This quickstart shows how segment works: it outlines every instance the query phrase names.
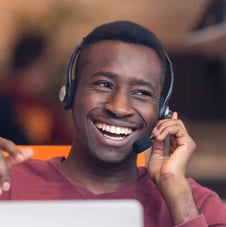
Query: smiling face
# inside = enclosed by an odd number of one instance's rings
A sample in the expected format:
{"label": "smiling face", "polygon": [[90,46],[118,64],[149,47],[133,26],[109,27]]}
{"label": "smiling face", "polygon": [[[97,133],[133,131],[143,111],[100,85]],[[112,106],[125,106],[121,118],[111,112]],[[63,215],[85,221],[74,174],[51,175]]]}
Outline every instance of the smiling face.
{"label": "smiling face", "polygon": [[155,124],[158,117],[162,73],[161,62],[155,51],[148,47],[141,45],[127,43],[119,41],[100,41],[85,48],[81,53],[79,67],[79,77],[78,84],[72,108],[75,128],[76,144],[81,152],[87,155],[91,155],[105,162],[119,162],[129,157],[132,152],[132,144],[139,138],[150,134]]}

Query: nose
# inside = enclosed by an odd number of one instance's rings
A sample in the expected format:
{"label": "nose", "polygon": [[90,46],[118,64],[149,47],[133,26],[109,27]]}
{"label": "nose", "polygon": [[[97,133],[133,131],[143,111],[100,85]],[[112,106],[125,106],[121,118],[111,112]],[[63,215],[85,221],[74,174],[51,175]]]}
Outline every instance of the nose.
{"label": "nose", "polygon": [[133,115],[133,108],[131,104],[131,101],[128,94],[124,94],[127,92],[122,92],[123,91],[119,92],[115,93],[117,94],[112,94],[112,95],[109,99],[105,105],[105,110],[112,116],[119,118],[128,117],[132,115]]}

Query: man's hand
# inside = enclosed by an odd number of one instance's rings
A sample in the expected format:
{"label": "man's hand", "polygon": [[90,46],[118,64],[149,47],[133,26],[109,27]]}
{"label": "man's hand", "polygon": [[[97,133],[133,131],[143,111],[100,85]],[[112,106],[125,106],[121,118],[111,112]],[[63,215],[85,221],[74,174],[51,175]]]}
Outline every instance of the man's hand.
{"label": "man's hand", "polygon": [[[181,224],[197,216],[199,213],[194,200],[190,186],[185,175],[187,166],[196,146],[195,143],[188,133],[182,121],[178,119],[177,113],[174,112],[171,119],[164,119],[159,121],[153,130],[152,135],[154,138],[152,149],[147,165],[150,175],[157,185],[168,207],[173,219],[174,224]],[[169,139],[168,144],[166,144],[167,139]]]}
{"label": "man's hand", "polygon": [[25,161],[30,158],[33,154],[33,153],[32,149],[27,148],[23,149],[18,149],[15,144],[11,141],[0,137],[0,194],[4,191],[8,191],[10,188],[10,184],[8,172],[11,167],[17,164]]}
{"label": "man's hand", "polygon": [[[156,126],[153,130],[152,135],[154,139],[152,150],[148,164],[149,172],[151,176],[155,181],[159,185],[160,181],[171,176],[176,176],[185,177],[185,174],[188,163],[194,151],[196,145],[193,140],[189,135],[182,121],[178,119],[177,113],[174,112],[171,119],[165,119],[158,122]],[[169,137],[169,143],[167,146],[166,141]]]}

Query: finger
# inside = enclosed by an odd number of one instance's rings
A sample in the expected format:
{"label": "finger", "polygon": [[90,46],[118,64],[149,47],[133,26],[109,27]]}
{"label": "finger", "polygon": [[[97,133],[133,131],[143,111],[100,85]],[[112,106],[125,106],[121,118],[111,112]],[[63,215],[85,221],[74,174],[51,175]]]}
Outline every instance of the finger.
{"label": "finger", "polygon": [[4,191],[8,191],[10,188],[9,169],[14,165],[27,160],[28,159],[33,156],[33,150],[29,148],[25,148],[20,150],[20,154],[16,156],[17,157],[11,155],[5,156],[0,152],[0,194]]}
{"label": "finger", "polygon": [[152,132],[152,136],[161,140],[159,136],[164,137],[164,138],[168,135],[174,135],[179,136],[179,132],[187,134],[187,131],[182,121],[180,120],[175,120],[171,119],[171,120],[166,121],[159,124],[154,128]]}
{"label": "finger", "polygon": [[10,188],[9,178],[8,173],[8,169],[6,165],[5,157],[4,157],[1,152],[0,155],[0,193],[1,195],[2,191],[8,191]]}
{"label": "finger", "polygon": [[0,152],[3,151],[1,152],[7,153],[7,163],[8,167],[10,167],[15,164],[18,163],[22,162],[26,160],[32,156],[33,155],[33,151],[29,148],[21,149],[18,148],[15,143],[11,141],[4,138],[0,137]]}
{"label": "finger", "polygon": [[160,129],[165,126],[170,125],[178,124],[185,129],[186,128],[184,124],[181,119],[167,119],[163,121],[159,121],[156,125],[155,128]]}
{"label": "finger", "polygon": [[154,140],[153,138],[153,143],[151,153],[150,158],[153,158],[165,156],[165,152],[166,146],[165,140],[159,140],[155,138]]}
{"label": "finger", "polygon": [[0,151],[3,151],[14,157],[15,157],[16,160],[17,156],[19,156],[18,159],[20,159],[20,157],[21,151],[17,148],[16,144],[11,141],[4,138],[0,137]]}
{"label": "finger", "polygon": [[34,152],[33,151],[31,148],[22,148],[24,149],[19,149],[19,154],[15,155],[17,156],[12,156],[10,155],[6,157],[6,162],[7,168],[11,168],[14,165],[25,161],[32,157]]}
{"label": "finger", "polygon": [[166,125],[163,127],[161,127],[155,135],[155,138],[161,141],[166,139],[167,136],[173,136],[173,138],[178,138],[176,139],[187,137],[188,135],[187,131],[179,125],[178,124],[174,125],[176,124],[172,125]]}
{"label": "finger", "polygon": [[178,113],[177,112],[173,112],[172,117],[171,115],[171,119],[178,119]]}

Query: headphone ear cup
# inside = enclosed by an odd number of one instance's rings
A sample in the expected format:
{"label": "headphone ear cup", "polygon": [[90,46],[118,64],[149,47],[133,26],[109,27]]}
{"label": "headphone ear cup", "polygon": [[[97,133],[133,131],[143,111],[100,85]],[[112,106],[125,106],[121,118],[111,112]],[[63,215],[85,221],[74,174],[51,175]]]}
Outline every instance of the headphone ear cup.
{"label": "headphone ear cup", "polygon": [[69,109],[72,107],[73,103],[74,96],[75,92],[75,81],[72,76],[73,72],[73,67],[75,63],[77,56],[78,55],[80,50],[83,43],[79,44],[81,45],[76,46],[76,47],[73,52],[68,65],[67,74],[67,80],[66,85],[62,86],[59,92],[59,100],[64,103],[64,107],[65,109]]}
{"label": "headphone ear cup", "polygon": [[160,119],[170,118],[171,117],[171,113],[172,113],[169,108],[169,106],[163,103],[163,100],[161,105],[161,101],[160,104],[159,118],[157,119],[162,120]]}
{"label": "headphone ear cup", "polygon": [[66,86],[64,85],[60,88],[58,96],[60,102],[64,102],[66,94]]}
{"label": "headphone ear cup", "polygon": [[159,120],[164,118],[165,114],[165,108],[164,101],[163,97],[160,98],[160,102],[159,107],[160,105],[159,114],[158,120],[159,118]]}
{"label": "headphone ear cup", "polygon": [[170,113],[169,106],[165,103],[164,102],[164,98],[161,97],[160,102],[159,118],[159,120],[161,119],[168,118]]}
{"label": "headphone ear cup", "polygon": [[72,107],[73,99],[74,99],[75,85],[74,80],[72,80],[70,86],[67,84],[68,85],[63,85],[60,90],[59,93],[59,100],[64,103],[64,108],[67,109],[71,108]]}

